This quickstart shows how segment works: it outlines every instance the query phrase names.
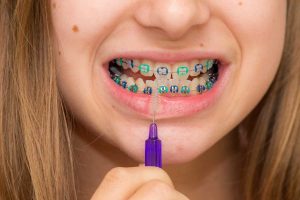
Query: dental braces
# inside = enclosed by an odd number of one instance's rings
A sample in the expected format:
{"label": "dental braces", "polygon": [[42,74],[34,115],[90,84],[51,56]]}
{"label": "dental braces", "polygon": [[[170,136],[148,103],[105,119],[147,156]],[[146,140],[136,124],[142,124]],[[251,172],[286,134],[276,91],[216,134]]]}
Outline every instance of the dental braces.
{"label": "dental braces", "polygon": [[[192,67],[183,65],[178,67],[176,71],[173,71],[168,68],[164,66],[160,67],[156,69],[157,74],[165,76],[169,74],[169,73],[173,74],[176,73],[180,76],[184,76],[188,74],[189,72],[202,73],[200,72],[205,73],[212,68],[214,64],[218,64],[218,61],[216,60],[210,60],[208,59],[204,65],[201,63],[194,64],[196,65]],[[113,62],[114,63],[119,66],[124,68],[123,63],[124,63],[130,66],[127,67],[134,68],[138,68],[141,73],[141,74],[145,74],[151,72],[155,73],[155,70],[148,64],[142,63],[139,65],[135,65],[133,61],[133,60],[128,59],[124,59],[120,58],[121,59],[114,59]]]}
{"label": "dental braces", "polygon": [[[187,95],[195,91],[201,94],[211,89],[216,81],[217,81],[217,76],[219,75],[215,75],[213,80],[206,80],[205,85],[199,84],[196,87],[196,89],[192,89],[188,86],[183,84],[180,86],[172,84],[170,84],[170,79],[164,79],[166,78],[161,79],[157,79],[154,83],[155,84],[159,94],[171,93],[172,94],[183,94]],[[115,83],[116,83],[125,89],[126,89],[132,92],[142,94],[146,94],[151,95],[153,91],[155,88],[146,85],[142,92],[137,89],[139,89],[137,85],[137,84],[130,85],[128,86],[126,81],[121,81],[121,79],[119,75],[115,75],[115,76],[111,78],[113,79]],[[179,85],[181,84],[181,80],[179,80]],[[180,92],[179,90],[180,87]]]}

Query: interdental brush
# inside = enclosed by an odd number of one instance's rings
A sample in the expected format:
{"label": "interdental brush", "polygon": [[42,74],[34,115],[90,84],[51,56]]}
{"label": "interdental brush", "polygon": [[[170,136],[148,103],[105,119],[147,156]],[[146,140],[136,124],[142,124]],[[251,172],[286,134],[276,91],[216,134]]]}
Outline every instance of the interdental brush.
{"label": "interdental brush", "polygon": [[162,151],[161,153],[162,148],[161,141],[158,137],[157,125],[156,125],[155,121],[155,117],[157,105],[157,100],[158,96],[157,95],[158,92],[157,81],[156,84],[154,91],[152,95],[152,108],[153,120],[149,128],[149,134],[148,138],[145,142],[145,166],[154,166],[162,168]]}

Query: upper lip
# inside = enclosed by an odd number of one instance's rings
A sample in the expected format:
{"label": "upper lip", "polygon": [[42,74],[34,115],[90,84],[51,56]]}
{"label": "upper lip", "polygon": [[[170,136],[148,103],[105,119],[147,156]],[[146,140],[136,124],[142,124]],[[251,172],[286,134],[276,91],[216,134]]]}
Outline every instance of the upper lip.
{"label": "upper lip", "polygon": [[195,59],[214,59],[218,60],[220,65],[229,65],[230,63],[230,58],[225,54],[220,52],[214,51],[202,51],[198,50],[200,51],[191,51],[177,52],[155,51],[143,51],[139,52],[135,51],[121,52],[115,52],[114,54],[110,55],[103,59],[104,63],[102,64],[106,64],[110,61],[117,58],[138,59],[147,59],[156,62],[172,63],[188,61]]}

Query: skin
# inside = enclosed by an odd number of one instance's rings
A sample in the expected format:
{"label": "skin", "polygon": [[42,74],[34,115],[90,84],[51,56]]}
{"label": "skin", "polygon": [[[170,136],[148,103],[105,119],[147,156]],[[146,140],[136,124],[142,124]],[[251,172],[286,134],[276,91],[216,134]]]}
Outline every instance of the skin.
{"label": "skin", "polygon": [[[141,116],[133,111],[118,108],[119,104],[114,103],[104,87],[99,69],[105,58],[112,53],[120,51],[157,51],[161,52],[204,51],[222,48],[230,59],[230,78],[222,94],[212,106],[201,112],[188,116],[158,120],[160,138],[164,143],[163,154],[164,169],[169,175],[161,177],[162,170],[154,170],[143,167],[122,168],[126,173],[121,173],[117,170],[110,174],[121,174],[110,180],[129,180],[123,185],[118,185],[119,191],[125,190],[124,197],[132,195],[129,189],[124,189],[128,184],[137,190],[141,200],[150,194],[144,189],[151,180],[156,179],[165,184],[158,184],[160,189],[167,188],[168,198],[185,199],[176,192],[180,191],[191,199],[199,199],[199,195],[204,199],[232,199],[239,193],[237,187],[240,151],[237,133],[231,132],[250,112],[258,103],[266,92],[273,80],[279,65],[283,48],[285,28],[286,0],[258,0],[249,1],[221,0],[167,0],[161,1],[147,0],[120,1],[122,0],[91,0],[87,2],[80,0],[66,0],[62,1],[52,1],[53,18],[55,33],[57,40],[57,75],[59,88],[66,103],[76,120],[74,145],[78,167],[79,199],[88,199],[95,193],[93,199],[101,199],[101,193],[119,193],[101,189],[109,185],[104,176],[112,168],[119,166],[133,166],[143,162],[144,143],[150,119]],[[129,182],[137,176],[140,184],[134,185]],[[170,177],[177,189],[168,184],[169,180],[166,176]],[[124,126],[130,135],[124,138]],[[153,175],[143,179],[145,172]],[[157,198],[162,193],[158,192],[152,198]],[[95,191],[101,180],[103,184]]]}

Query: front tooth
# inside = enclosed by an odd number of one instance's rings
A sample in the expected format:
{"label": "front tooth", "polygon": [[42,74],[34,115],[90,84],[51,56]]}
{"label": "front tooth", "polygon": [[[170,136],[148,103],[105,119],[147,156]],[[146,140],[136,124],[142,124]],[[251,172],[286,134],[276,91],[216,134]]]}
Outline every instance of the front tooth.
{"label": "front tooth", "polygon": [[127,84],[128,90],[129,90],[135,93],[138,91],[138,86],[136,85],[134,80],[133,77],[129,77],[127,80]]}
{"label": "front tooth", "polygon": [[146,80],[146,87],[145,87],[143,92],[144,94],[148,94],[151,95],[155,88],[154,87],[154,81],[150,80]]}
{"label": "front tooth", "polygon": [[188,63],[178,63],[173,66],[174,71],[172,73],[172,77],[173,79],[177,79],[186,80],[188,78],[189,74],[189,70]]}
{"label": "front tooth", "polygon": [[143,60],[138,67],[140,71],[141,74],[145,76],[149,77],[153,76],[153,67],[152,69],[153,63],[151,61],[147,60]]}
{"label": "front tooth", "polygon": [[170,93],[171,93],[175,94],[179,92],[179,80],[177,79],[170,79],[169,83]]}
{"label": "front tooth", "polygon": [[170,92],[169,91],[168,82],[170,82],[166,79],[156,79],[154,83],[155,87],[153,88],[157,89],[158,93],[162,94]]}
{"label": "front tooth", "polygon": [[152,87],[153,89],[154,85],[154,81],[150,80],[146,80],[146,86],[148,87]]}
{"label": "front tooth", "polygon": [[181,83],[180,92],[180,93],[185,94],[189,94],[190,92],[190,87],[191,81],[189,80],[185,80]]}
{"label": "front tooth", "polygon": [[171,68],[168,64],[162,63],[156,63],[154,66],[154,74],[157,79],[159,78],[166,79],[170,79],[171,77]]}
{"label": "front tooth", "polygon": [[168,87],[164,85],[162,85],[158,87],[158,92],[161,94],[168,93],[169,91]]}
{"label": "front tooth", "polygon": [[143,92],[144,88],[145,88],[145,84],[142,78],[138,78],[135,82],[138,88],[138,92]]}
{"label": "front tooth", "polygon": [[193,80],[191,82],[190,86],[191,94],[197,94],[198,92],[197,93],[197,88],[199,84],[199,79],[197,78],[193,78]]}
{"label": "front tooth", "polygon": [[203,69],[204,66],[201,64],[199,60],[193,60],[190,64],[190,75],[193,76],[198,76]]}

